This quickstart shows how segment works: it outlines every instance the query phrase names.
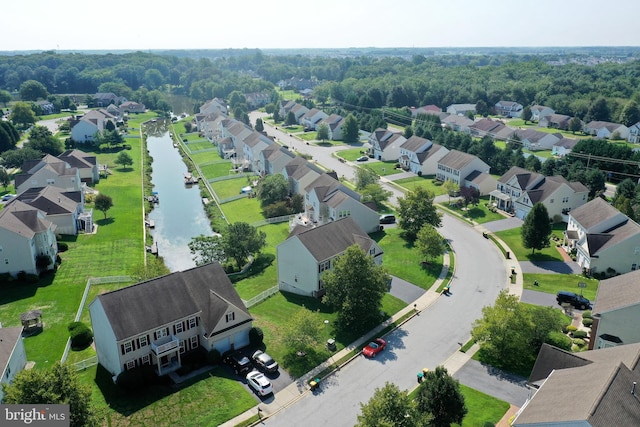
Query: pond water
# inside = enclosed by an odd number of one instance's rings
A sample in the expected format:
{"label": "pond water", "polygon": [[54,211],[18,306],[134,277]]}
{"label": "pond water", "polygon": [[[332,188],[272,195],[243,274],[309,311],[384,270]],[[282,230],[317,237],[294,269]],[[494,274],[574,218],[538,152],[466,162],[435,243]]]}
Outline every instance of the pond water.
{"label": "pond water", "polygon": [[184,181],[184,174],[188,171],[177,149],[173,147],[173,142],[169,133],[165,132],[157,136],[147,136],[147,148],[153,159],[152,165],[153,169],[152,175],[153,191],[158,193],[159,202],[148,215],[149,219],[154,221],[156,227],[150,232],[157,244],[159,256],[163,257],[165,264],[171,272],[186,270],[195,266],[188,245],[192,238],[202,234],[209,236],[213,235],[209,220],[206,215],[201,199],[199,185],[185,186]]}

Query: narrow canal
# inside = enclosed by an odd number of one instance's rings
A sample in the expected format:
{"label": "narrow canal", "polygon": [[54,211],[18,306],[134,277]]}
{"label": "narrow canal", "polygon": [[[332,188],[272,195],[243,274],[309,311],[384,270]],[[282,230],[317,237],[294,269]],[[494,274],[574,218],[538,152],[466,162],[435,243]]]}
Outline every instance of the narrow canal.
{"label": "narrow canal", "polygon": [[210,224],[203,207],[200,195],[199,185],[185,186],[184,181],[184,174],[187,168],[167,131],[158,135],[149,135],[147,139],[147,148],[153,159],[152,183],[160,201],[154,206],[153,211],[147,216],[154,222],[155,228],[150,232],[157,244],[159,256],[163,256],[165,264],[171,272],[182,271],[195,266],[188,245],[192,238],[202,234],[209,236],[213,234]]}

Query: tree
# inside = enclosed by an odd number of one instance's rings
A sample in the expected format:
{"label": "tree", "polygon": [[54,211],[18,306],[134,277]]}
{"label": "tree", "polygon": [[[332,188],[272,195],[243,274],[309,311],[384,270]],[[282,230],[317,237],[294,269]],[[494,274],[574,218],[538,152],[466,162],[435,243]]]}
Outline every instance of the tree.
{"label": "tree", "polygon": [[302,351],[317,344],[322,341],[324,330],[323,321],[319,313],[303,307],[294,312],[282,331],[282,340],[285,346],[296,351]]}
{"label": "tree", "polygon": [[577,132],[582,130],[582,122],[579,117],[574,117],[570,120],[569,125],[569,130],[574,134]]}
{"label": "tree", "polygon": [[385,203],[393,194],[392,192],[384,189],[380,184],[376,182],[377,183],[368,184],[365,188],[361,190],[362,198],[362,202],[374,202],[378,207]]}
{"label": "tree", "polygon": [[346,143],[355,143],[359,141],[359,127],[357,119],[350,113],[344,120],[343,128],[342,133],[343,141]]}
{"label": "tree", "polygon": [[409,192],[403,197],[398,198],[398,203],[399,225],[406,239],[410,241],[414,241],[419,231],[426,223],[438,228],[441,224],[441,215],[437,210],[433,203],[434,199],[434,194],[423,187],[417,186],[414,190]]}
{"label": "tree", "polygon": [[17,150],[9,150],[2,153],[2,163],[5,167],[10,168],[18,168],[22,166],[25,160],[34,160],[42,158],[42,152],[33,149],[28,146],[26,146],[21,149]]}
{"label": "tree", "polygon": [[530,121],[532,117],[532,112],[530,107],[529,106],[525,106],[523,109],[522,113],[522,117],[524,121],[525,125],[528,121]]}
{"label": "tree", "polygon": [[418,388],[416,399],[417,412],[426,414],[430,418],[429,425],[433,427],[448,427],[452,424],[461,424],[468,411],[466,406],[464,397],[460,390],[460,386],[458,381],[448,374],[447,368],[441,366],[437,366],[434,371],[430,371],[425,374],[422,382]]}
{"label": "tree", "polygon": [[101,193],[96,196],[96,197],[94,201],[95,208],[98,210],[103,212],[105,220],[107,217],[107,211],[113,206],[113,202],[111,197],[108,196]]}
{"label": "tree", "polygon": [[541,169],[542,165],[542,164],[538,156],[534,155],[530,155],[526,158],[525,163],[525,168],[531,171],[537,172]]}
{"label": "tree", "polygon": [[40,98],[43,99],[47,99],[48,93],[46,87],[41,83],[37,81],[33,80],[28,80],[20,85],[19,93],[22,100],[27,101],[36,101]]}
{"label": "tree", "polygon": [[460,194],[462,198],[465,208],[470,204],[474,205],[474,206],[478,204],[480,200],[480,193],[478,189],[474,187],[465,186],[460,189]]}
{"label": "tree", "polygon": [[50,369],[39,369],[23,370],[17,373],[12,383],[4,385],[4,392],[3,403],[8,404],[69,404],[70,426],[98,426],[98,421],[91,403],[91,389],[89,385],[81,382],[76,372],[70,365],[66,365],[56,362]]}
{"label": "tree", "polygon": [[286,117],[285,121],[285,125],[290,126],[297,124],[296,118],[294,113],[291,111],[289,111]]}
{"label": "tree", "polygon": [[414,132],[412,126],[411,127],[410,125],[405,127],[403,133],[403,137],[407,139],[411,138],[412,135],[413,137]]}
{"label": "tree", "polygon": [[223,262],[226,258],[225,252],[223,246],[223,240],[221,236],[217,235],[211,236],[199,235],[199,236],[192,238],[188,245],[191,254],[194,255],[193,259],[197,266],[204,265],[213,262]]}
{"label": "tree", "polygon": [[0,167],[0,183],[4,188],[6,192],[7,188],[11,182],[11,177],[8,172],[4,167]]}
{"label": "tree", "polygon": [[584,121],[610,121],[610,109],[607,101],[604,97],[600,97],[592,102],[587,113],[587,117]]}
{"label": "tree", "polygon": [[125,151],[121,151],[118,155],[114,161],[115,164],[120,165],[121,165],[123,169],[125,169],[129,166],[133,165],[133,160],[131,156]]}
{"label": "tree", "polygon": [[376,264],[371,256],[366,253],[357,245],[352,245],[334,261],[333,268],[324,272],[322,279],[326,293],[323,301],[338,311],[336,325],[339,330],[360,333],[368,329],[379,322],[382,305],[382,299],[387,291],[390,277],[384,268]]}
{"label": "tree", "polygon": [[0,102],[6,107],[8,102],[10,102],[13,98],[10,92],[3,90],[0,89]]}
{"label": "tree", "polygon": [[271,175],[268,175],[260,180],[258,183],[256,195],[260,201],[262,206],[264,207],[283,200],[288,196],[289,192],[288,182],[284,176],[280,174],[275,174]]}
{"label": "tree", "polygon": [[447,179],[442,185],[449,197],[449,201],[452,196],[456,196],[460,193],[460,188],[459,184],[452,180],[448,179]]}
{"label": "tree", "polygon": [[392,383],[386,382],[384,387],[375,389],[374,394],[367,403],[360,403],[361,409],[361,414],[357,416],[358,422],[355,427],[378,427],[415,426],[419,425],[419,420],[420,416],[416,409],[415,405],[407,392],[399,389],[399,387]]}
{"label": "tree", "polygon": [[631,100],[624,107],[621,113],[620,118],[620,123],[628,127],[630,127],[639,122],[640,122],[640,109],[635,101]]}
{"label": "tree", "polygon": [[266,244],[266,234],[245,222],[237,222],[229,225],[222,239],[223,248],[227,258],[233,259],[238,267],[241,268],[250,255],[259,253]]}
{"label": "tree", "polygon": [[542,203],[538,202],[533,207],[524,220],[521,231],[523,246],[528,249],[532,249],[532,255],[536,250],[540,250],[548,245],[550,234],[551,236],[552,229],[547,209]]}
{"label": "tree", "polygon": [[264,126],[263,122],[261,118],[257,118],[256,121],[254,128],[255,130],[259,132],[263,132],[264,130]]}
{"label": "tree", "polygon": [[329,139],[329,126],[325,123],[323,122],[318,125],[317,130],[317,134],[316,138],[324,142],[325,140]]}
{"label": "tree", "polygon": [[368,185],[378,183],[379,175],[373,170],[369,168],[365,167],[361,167],[356,169],[355,178],[356,190],[361,190],[368,186]]}
{"label": "tree", "polygon": [[590,169],[586,174],[585,179],[585,183],[589,190],[589,198],[592,199],[605,191],[606,187],[606,176],[604,172],[600,170],[596,169]]}
{"label": "tree", "polygon": [[445,248],[442,237],[433,226],[429,224],[425,224],[420,230],[417,235],[417,238],[415,244],[418,250],[426,261],[428,261],[439,256],[444,252]]}
{"label": "tree", "polygon": [[36,125],[32,129],[29,135],[29,141],[27,146],[35,150],[55,156],[61,154],[64,150],[64,146],[62,141],[53,135],[51,131],[45,126]]}
{"label": "tree", "polygon": [[14,104],[11,112],[10,119],[18,128],[25,129],[30,125],[36,122],[36,116],[31,107],[28,103],[24,102],[18,102]]}

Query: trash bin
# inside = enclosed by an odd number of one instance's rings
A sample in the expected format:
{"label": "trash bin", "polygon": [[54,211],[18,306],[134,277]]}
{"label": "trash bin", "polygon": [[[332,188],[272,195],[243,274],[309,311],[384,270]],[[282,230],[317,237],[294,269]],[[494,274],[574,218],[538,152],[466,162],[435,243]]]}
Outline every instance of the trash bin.
{"label": "trash bin", "polygon": [[510,252],[508,251],[506,251],[505,254],[506,259],[510,259]]}
{"label": "trash bin", "polygon": [[328,338],[326,345],[327,349],[331,351],[335,351],[336,349],[335,339],[330,338],[329,340]]}

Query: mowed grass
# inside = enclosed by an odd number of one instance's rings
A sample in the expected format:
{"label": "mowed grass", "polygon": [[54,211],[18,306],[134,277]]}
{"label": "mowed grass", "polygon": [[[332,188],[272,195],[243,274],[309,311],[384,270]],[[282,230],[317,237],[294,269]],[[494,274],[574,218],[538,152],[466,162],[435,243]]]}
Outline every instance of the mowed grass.
{"label": "mowed grass", "polygon": [[208,150],[217,151],[216,147],[213,146],[212,143],[206,140],[200,140],[197,142],[190,142],[187,144],[185,144],[187,148],[190,152],[193,152],[203,150]]}
{"label": "mowed grass", "polygon": [[348,161],[356,161],[357,158],[363,155],[364,150],[360,149],[344,149],[346,150],[341,150],[335,154],[338,156]]}
{"label": "mowed grass", "polygon": [[435,177],[431,176],[425,177],[416,176],[414,177],[404,178],[394,181],[394,183],[399,185],[407,190],[412,191],[419,186],[425,188],[436,196],[446,194],[446,190],[440,183],[436,184],[433,182]]}
{"label": "mowed grass", "polygon": [[[561,290],[574,292],[578,294],[582,292],[585,297],[592,301],[595,300],[596,295],[599,284],[599,280],[580,275],[570,274],[539,274],[525,273],[523,276],[524,289],[554,294]],[[580,283],[585,283],[586,287],[581,289],[578,285]],[[537,281],[538,285],[533,284]]]}
{"label": "mowed grass", "polygon": [[221,205],[221,210],[230,223],[241,222],[245,222],[251,224],[265,219],[261,212],[259,202],[257,198],[242,198],[240,199],[225,203]]}
{"label": "mowed grass", "polygon": [[383,176],[390,175],[402,172],[402,169],[394,169],[397,162],[391,161],[392,162],[386,161],[387,162],[377,161],[372,162],[366,162],[360,166],[371,170],[378,174],[379,176]]}
{"label": "mowed grass", "polygon": [[242,188],[248,185],[246,177],[240,176],[238,178],[214,182],[210,184],[212,188],[215,192],[219,199],[225,199],[240,194]]}
{"label": "mowed grass", "polygon": [[382,231],[374,233],[371,236],[380,246],[384,250],[383,265],[391,275],[396,276],[413,284],[427,290],[433,285],[442,271],[443,259],[442,255],[425,265],[421,264],[422,258],[418,249],[406,242],[400,235],[401,229],[397,228],[386,228]]}
{"label": "mowed grass", "polygon": [[205,178],[205,179],[210,180],[216,178],[230,175],[230,172],[232,168],[232,163],[229,161],[215,161],[217,162],[199,165],[201,171]]}
{"label": "mowed grass", "polygon": [[[195,153],[190,154],[190,156],[196,164],[201,165],[207,163],[215,162],[222,160],[216,149]],[[227,162],[230,164],[232,162]],[[231,167],[228,168],[231,169]],[[227,172],[228,174],[228,169]]]}
{"label": "mowed grass", "polygon": [[[477,206],[469,205],[464,211],[460,205],[446,203],[442,204],[447,208],[455,212],[480,224],[498,220],[505,219],[505,217],[499,213],[490,211],[486,205],[488,201],[488,197],[483,197]],[[453,200],[456,198],[450,198]]]}
{"label": "mowed grass", "polygon": [[[549,246],[533,253],[531,249],[526,249],[522,242],[521,231],[521,227],[497,232],[495,234],[505,242],[510,248],[513,254],[518,260],[541,261],[563,261],[563,259],[552,241]],[[562,230],[566,229],[566,225],[562,223],[560,224],[554,225],[554,234],[561,236]]]}

